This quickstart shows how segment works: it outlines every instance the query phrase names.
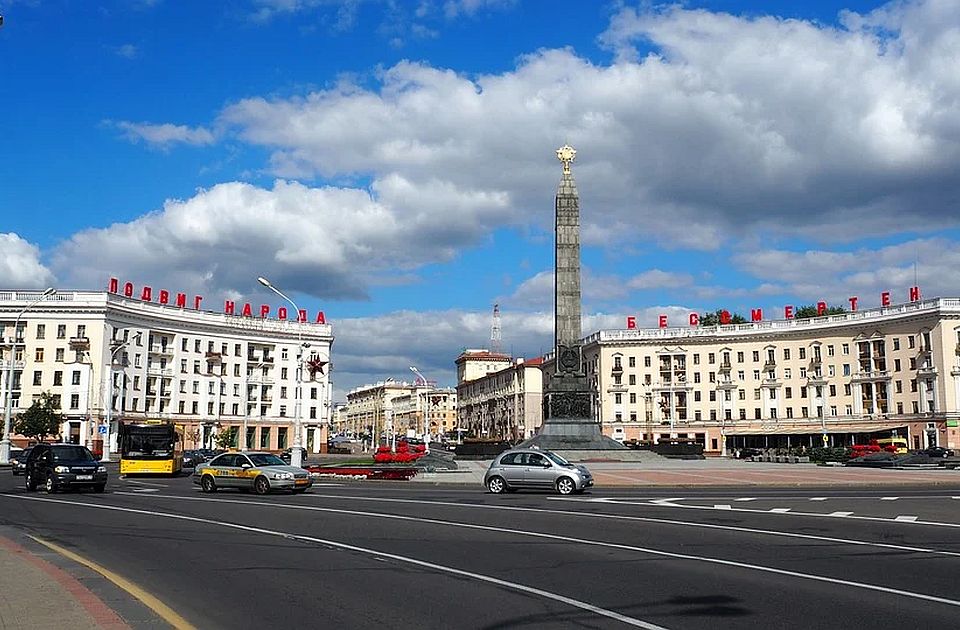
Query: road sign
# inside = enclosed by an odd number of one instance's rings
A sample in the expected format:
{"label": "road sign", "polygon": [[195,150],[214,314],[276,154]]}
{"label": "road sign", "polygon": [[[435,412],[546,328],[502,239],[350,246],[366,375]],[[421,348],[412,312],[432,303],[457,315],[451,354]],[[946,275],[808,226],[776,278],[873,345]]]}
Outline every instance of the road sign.
{"label": "road sign", "polygon": [[106,434],[106,426],[104,425],[98,427],[98,433],[101,434]]}
{"label": "road sign", "polygon": [[827,434],[823,434],[822,436],[822,440],[825,446],[826,445],[829,443],[829,438]]}

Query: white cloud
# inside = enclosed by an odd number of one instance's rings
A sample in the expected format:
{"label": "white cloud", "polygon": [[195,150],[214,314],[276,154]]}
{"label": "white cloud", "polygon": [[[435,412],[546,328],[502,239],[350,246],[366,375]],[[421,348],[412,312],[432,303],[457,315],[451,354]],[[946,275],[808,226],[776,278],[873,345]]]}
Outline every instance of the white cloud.
{"label": "white cloud", "polygon": [[659,269],[652,269],[634,276],[627,281],[627,286],[632,289],[644,290],[665,288],[666,289],[678,288],[691,285],[694,279],[689,274],[663,271]]}
{"label": "white cloud", "polygon": [[481,218],[502,212],[508,202],[502,195],[458,189],[444,182],[413,183],[396,176],[374,183],[371,192],[331,187],[311,188],[295,182],[279,181],[269,190],[242,183],[226,183],[199,192],[189,200],[168,200],[162,209],[131,222],[82,231],[55,249],[53,261],[60,274],[82,286],[101,286],[108,276],[119,273],[153,282],[172,277],[183,288],[223,297],[229,292],[248,293],[253,280],[260,274],[291,290],[326,299],[364,298],[370,286],[410,281],[409,271],[429,262],[450,260],[459,248],[469,246],[489,230]]}
{"label": "white cloud", "polygon": [[50,270],[40,262],[40,251],[38,247],[30,243],[15,233],[0,233],[0,275],[4,280],[5,288],[39,289],[51,286],[54,282],[54,277]]}
{"label": "white cloud", "polygon": [[115,53],[119,56],[128,59],[133,59],[137,57],[139,53],[137,46],[128,43],[120,46],[115,49]]}
{"label": "white cloud", "polygon": [[175,144],[186,144],[195,146],[212,145],[216,139],[214,133],[203,127],[191,127],[166,123],[162,124],[136,123],[125,121],[119,121],[112,124],[124,132],[124,136],[132,142],[144,141],[149,145],[165,149]]}

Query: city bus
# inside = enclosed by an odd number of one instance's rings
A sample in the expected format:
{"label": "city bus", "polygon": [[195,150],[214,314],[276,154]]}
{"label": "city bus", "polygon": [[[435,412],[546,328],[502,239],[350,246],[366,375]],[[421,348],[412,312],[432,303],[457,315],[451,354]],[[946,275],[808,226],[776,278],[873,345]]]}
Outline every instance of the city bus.
{"label": "city bus", "polygon": [[877,440],[877,443],[882,450],[895,453],[908,453],[908,443],[906,438],[898,437],[891,437],[889,438],[882,438]]}
{"label": "city bus", "polygon": [[155,422],[148,421],[141,423],[121,423],[119,427],[120,461],[120,474],[166,474],[175,475],[181,472],[183,461],[183,436],[181,431],[172,424],[159,421]]}

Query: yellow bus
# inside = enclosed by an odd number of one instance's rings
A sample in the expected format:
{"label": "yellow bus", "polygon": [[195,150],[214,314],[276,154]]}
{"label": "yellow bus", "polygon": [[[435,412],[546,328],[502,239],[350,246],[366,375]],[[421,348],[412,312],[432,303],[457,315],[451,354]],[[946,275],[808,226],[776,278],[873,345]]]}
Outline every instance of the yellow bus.
{"label": "yellow bus", "polygon": [[183,461],[183,439],[182,432],[172,424],[158,421],[147,423],[122,423],[119,428],[119,438],[121,455],[120,462],[120,475],[138,474],[165,474],[176,475],[181,472]]}
{"label": "yellow bus", "polygon": [[889,438],[882,438],[877,440],[877,444],[884,450],[896,453],[908,453],[908,443],[906,438],[896,437],[891,437]]}

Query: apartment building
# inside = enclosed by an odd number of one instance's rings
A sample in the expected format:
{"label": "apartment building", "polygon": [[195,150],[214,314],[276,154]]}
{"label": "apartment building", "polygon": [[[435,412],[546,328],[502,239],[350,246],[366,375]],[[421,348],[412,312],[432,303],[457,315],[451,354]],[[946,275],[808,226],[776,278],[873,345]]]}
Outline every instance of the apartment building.
{"label": "apartment building", "polygon": [[457,392],[459,404],[458,412],[459,426],[473,435],[484,438],[516,441],[525,439],[534,435],[542,422],[543,379],[540,358],[526,361],[522,358],[512,360],[509,356],[482,350],[466,350],[457,358],[458,378]]}
{"label": "apartment building", "polygon": [[[671,436],[701,441],[707,452],[721,453],[731,447],[848,444],[886,435],[906,436],[912,449],[935,445],[960,448],[960,298],[940,298],[830,316],[707,327],[601,330],[584,339],[584,358],[590,383],[596,393],[596,410],[605,434],[615,438],[658,441]],[[553,357],[548,356],[544,371],[548,379]]]}
{"label": "apartment building", "polygon": [[439,388],[431,383],[388,380],[358,387],[348,393],[346,410],[345,431],[383,436],[406,435],[421,437],[426,433],[435,438],[445,432],[455,429],[457,404],[457,392],[452,388]]}
{"label": "apartment building", "polygon": [[[34,291],[0,291],[0,326],[4,343],[1,364],[5,372],[12,370],[11,401],[14,415],[28,408],[43,392],[49,392],[59,404],[64,416],[62,439],[101,449],[108,406],[112,406],[111,449],[115,453],[118,422],[164,420],[182,427],[187,448],[211,444],[216,433],[233,428],[240,442],[245,418],[248,427],[245,444],[252,448],[281,450],[293,444],[299,344],[303,343],[302,361],[329,362],[333,340],[332,325],[235,315],[154,302],[105,291],[60,291],[37,302],[24,312],[15,331],[16,317],[41,295]],[[330,421],[331,389],[327,370],[303,370],[302,444],[317,453],[321,444],[320,427]],[[23,437],[14,436],[15,443],[24,443]],[[6,388],[0,388],[0,398],[6,397]]]}

